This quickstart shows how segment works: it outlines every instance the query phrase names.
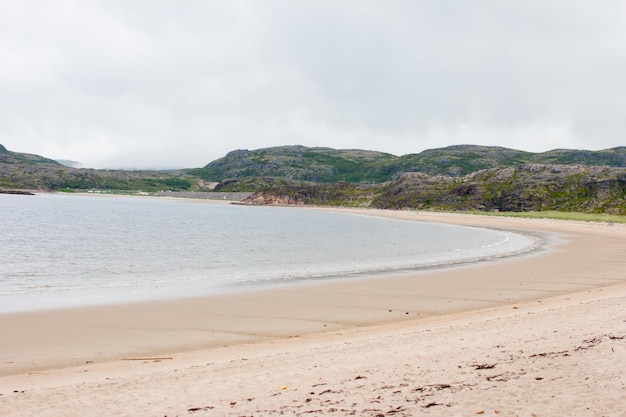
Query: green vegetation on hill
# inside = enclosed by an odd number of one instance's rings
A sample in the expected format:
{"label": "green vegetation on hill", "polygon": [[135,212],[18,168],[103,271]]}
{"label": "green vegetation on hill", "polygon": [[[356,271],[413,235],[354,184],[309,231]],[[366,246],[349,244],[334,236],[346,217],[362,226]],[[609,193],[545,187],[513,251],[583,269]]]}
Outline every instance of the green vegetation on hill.
{"label": "green vegetation on hill", "polygon": [[38,165],[42,164],[56,166],[62,166],[59,163],[51,159],[45,158],[38,155],[8,151],[4,146],[0,144],[0,164],[15,164]]}
{"label": "green vegetation on hill", "polygon": [[335,183],[341,181],[361,183],[380,183],[390,181],[407,172],[419,172],[431,175],[463,176],[480,170],[529,164],[600,165],[626,167],[626,146],[602,151],[557,150],[543,153],[532,153],[505,148],[468,145],[460,145],[424,151],[418,154],[405,155],[400,157],[384,153],[360,150],[339,150],[327,148],[309,148],[301,146],[287,146],[254,150],[239,150],[231,152],[224,157],[214,161],[202,168],[187,172],[208,181],[220,181],[256,177],[272,177],[312,183]]}
{"label": "green vegetation on hill", "polygon": [[520,212],[553,210],[626,215],[626,146],[601,151],[555,150],[543,153],[533,153],[498,147],[464,145],[430,150],[401,157],[374,151],[287,146],[254,150],[236,150],[202,168],[173,171],[136,171],[77,169],[64,166],[52,160],[35,155],[11,152],[0,144],[0,188],[13,189],[52,190],[163,191],[209,191],[211,182],[216,183],[215,191],[222,192],[258,191],[247,200],[251,204],[310,204],[359,206],[400,209],[454,210]]}
{"label": "green vegetation on hill", "polygon": [[539,154],[535,154],[529,162],[545,164],[568,164],[566,165],[578,164],[592,166],[603,166],[601,165],[620,167],[626,167],[626,147],[618,147],[599,151],[557,149]]}
{"label": "green vegetation on hill", "polygon": [[480,171],[460,178],[439,176],[430,176],[419,173],[406,173],[397,180],[382,187],[381,191],[372,202],[373,207],[398,209],[402,208],[423,209],[499,211],[514,212],[552,210],[594,213],[626,214],[626,169],[621,168],[556,165],[527,164],[505,168],[498,168]]}
{"label": "green vegetation on hill", "polygon": [[15,189],[44,190],[65,190],[69,189],[82,190],[114,190],[127,191],[132,190],[151,191],[174,190],[190,190],[197,181],[182,174],[172,173],[164,173],[153,171],[132,171],[110,170],[76,169],[61,166],[55,167],[40,165],[35,166],[27,165],[17,165],[9,167],[0,165],[0,188]]}
{"label": "green vegetation on hill", "polygon": [[626,168],[528,164],[504,168],[497,168],[481,171],[461,177],[433,176],[422,173],[406,173],[390,183],[365,186],[353,184],[332,184],[277,187],[259,191],[244,201],[253,204],[302,204],[359,206],[390,209],[445,210],[518,212],[550,210],[626,215]]}
{"label": "green vegetation on hill", "polygon": [[265,177],[244,177],[246,178],[228,180],[222,181],[215,187],[213,191],[218,192],[248,192],[251,190],[257,190],[275,187],[285,187],[303,184],[303,182],[290,180],[285,178]]}
{"label": "green vegetation on hill", "polygon": [[407,155],[399,157],[401,172],[420,172],[432,175],[463,176],[479,170],[524,164],[530,162],[534,154],[507,148],[466,145],[458,145],[444,148],[426,150],[418,154]]}
{"label": "green vegetation on hill", "polygon": [[314,183],[331,183],[340,181],[361,182],[379,182],[386,181],[395,170],[390,171],[388,167],[396,158],[392,155],[379,152],[359,150],[338,150],[327,148],[309,148],[302,146],[282,146],[251,151],[247,150],[236,150],[202,168],[188,171],[192,174],[198,176],[207,181],[215,181],[219,182],[229,179],[239,179],[249,177],[272,177]]}
{"label": "green vegetation on hill", "polygon": [[36,155],[8,151],[4,146],[0,145],[0,188],[11,189],[50,190],[64,190],[73,189],[86,190],[90,189],[127,191],[132,190],[151,191],[174,190],[190,190],[198,183],[198,179],[190,176],[180,171],[139,171],[76,169],[64,166],[53,160]]}

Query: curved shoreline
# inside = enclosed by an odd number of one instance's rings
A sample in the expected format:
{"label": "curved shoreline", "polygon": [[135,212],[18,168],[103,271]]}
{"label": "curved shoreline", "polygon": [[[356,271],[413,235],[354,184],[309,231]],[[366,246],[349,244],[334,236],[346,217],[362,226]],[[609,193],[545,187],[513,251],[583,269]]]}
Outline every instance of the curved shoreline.
{"label": "curved shoreline", "polygon": [[[24,220],[12,228],[12,215],[3,224],[11,231],[0,251],[10,261],[0,266],[0,275],[6,274],[6,280],[0,281],[0,314],[105,305],[200,296],[308,281],[398,273],[403,271],[477,262],[483,258],[502,257],[533,243],[523,236],[502,231],[443,225],[432,225],[406,220],[389,220],[368,216],[280,207],[226,207],[222,204],[190,204],[184,199],[151,203],[156,198],[142,197],[110,198],[101,211],[98,196],[61,196],[42,199],[27,216],[36,219],[38,210],[63,213],[67,208],[77,210],[70,217],[75,218],[60,232],[46,232],[53,229],[45,226],[40,234]],[[114,211],[122,223],[98,220]],[[61,224],[64,218],[53,219],[43,216],[40,223]],[[151,220],[146,222],[136,213],[151,210]],[[17,204],[12,211],[18,213],[27,211]],[[37,233],[31,240],[23,238],[30,233]],[[109,224],[102,230],[93,224]]]}
{"label": "curved shoreline", "polygon": [[[464,215],[353,210],[357,213],[417,220],[559,234],[561,240],[549,250],[493,262],[355,280],[315,282],[284,288],[218,296],[40,313],[24,313],[0,316],[0,331],[13,337],[0,340],[1,369],[0,390],[7,415],[18,415],[28,398],[32,415],[36,402],[50,401],[63,392],[63,407],[82,408],[95,401],[110,412],[126,405],[139,412],[182,414],[192,407],[210,403],[222,416],[289,405],[305,398],[292,389],[282,389],[280,385],[301,387],[301,395],[319,380],[332,385],[329,395],[347,408],[352,401],[348,393],[356,375],[365,377],[363,404],[378,395],[366,386],[400,385],[403,377],[415,382],[421,377],[420,364],[429,370],[423,377],[432,384],[474,377],[477,371],[465,372],[473,361],[484,360],[486,366],[511,364],[528,369],[531,365],[497,359],[516,346],[538,354],[548,350],[574,352],[573,342],[581,345],[598,331],[598,336],[625,361],[619,337],[626,332],[624,305],[626,301],[626,226]],[[624,363],[604,351],[600,357],[576,358],[580,370],[590,359],[597,370],[610,358],[606,373]],[[457,404],[479,397],[491,406],[496,397],[472,389],[465,393],[460,385],[456,391]],[[110,401],[109,393],[142,392],[136,404]],[[623,372],[612,379],[599,375],[597,380],[604,388],[625,383]],[[537,390],[537,379],[527,382],[520,376],[521,397]],[[554,388],[578,398],[582,395],[578,388]],[[127,358],[172,357],[166,360],[119,361]],[[20,398],[8,390],[28,390],[38,389]],[[549,381],[551,371],[542,368],[541,380]],[[540,395],[552,393],[544,383]],[[414,402],[421,412],[427,403]],[[167,401],[162,401],[166,392],[174,392]],[[534,361],[536,356],[526,355],[523,360]],[[522,410],[531,410],[532,400]],[[245,396],[257,399],[246,403]],[[18,374],[36,371],[40,374]]]}
{"label": "curved shoreline", "polygon": [[[12,261],[0,269],[8,274],[6,282],[0,282],[0,314],[84,307],[202,296],[308,282],[394,274],[469,264],[519,255],[531,250],[538,242],[525,232],[446,225],[437,225],[348,213],[275,207],[269,209],[256,207],[216,209],[212,203],[192,213],[203,224],[224,223],[219,226],[197,227],[193,237],[185,234],[186,221],[183,216],[173,223],[178,239],[163,231],[152,231],[159,223],[155,218],[149,228],[129,234],[121,242],[134,241],[132,248],[129,244],[89,245],[90,250],[84,251],[74,235],[46,235],[41,239],[50,241],[61,240],[65,249],[54,252],[33,253],[32,248],[39,247],[39,240],[26,240],[17,235],[9,237],[3,252]],[[104,232],[102,240],[114,243],[121,236],[95,229],[87,232],[92,238]],[[42,207],[62,207],[75,196],[63,196]],[[79,210],[73,223],[78,224],[94,217],[80,215],[91,210]],[[240,217],[257,220],[231,224],[231,219]],[[261,231],[255,230],[258,222],[269,224]],[[144,245],[142,234],[147,232],[151,236]],[[113,255],[121,252],[136,254],[129,257]],[[125,210],[130,208],[118,204],[114,209]],[[220,240],[202,237],[221,235]],[[146,200],[142,196],[125,200]],[[154,208],[157,216],[160,212],[158,203]],[[93,197],[82,196],[84,201]],[[168,204],[172,211],[176,206]]]}
{"label": "curved shoreline", "polygon": [[[277,286],[296,285],[310,283],[321,283],[336,280],[346,280],[376,278],[388,276],[409,274],[468,266],[475,266],[487,262],[505,261],[509,259],[536,254],[544,250],[549,250],[553,243],[546,242],[554,237],[548,238],[546,232],[541,235],[521,230],[514,230],[477,226],[477,228],[496,230],[508,233],[519,235],[532,240],[530,244],[522,248],[503,253],[487,254],[472,258],[464,258],[434,263],[427,263],[414,266],[386,267],[379,269],[371,269],[360,271],[333,273],[324,275],[288,278],[280,278],[262,281],[248,281],[232,284],[233,292],[244,291],[271,290]],[[208,297],[213,296],[209,294],[201,297]],[[267,287],[268,282],[271,286]]]}

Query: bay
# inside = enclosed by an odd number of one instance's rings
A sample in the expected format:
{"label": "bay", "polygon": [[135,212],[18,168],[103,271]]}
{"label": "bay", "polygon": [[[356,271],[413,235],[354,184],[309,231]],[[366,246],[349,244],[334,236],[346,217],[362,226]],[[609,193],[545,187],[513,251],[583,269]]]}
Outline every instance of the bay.
{"label": "bay", "polygon": [[279,207],[255,207],[166,198],[110,197],[44,193],[33,196],[0,195],[0,313],[213,294],[309,280],[364,276],[393,271],[402,271],[510,255],[524,251],[535,244],[535,238],[511,232],[390,219],[320,210]]}

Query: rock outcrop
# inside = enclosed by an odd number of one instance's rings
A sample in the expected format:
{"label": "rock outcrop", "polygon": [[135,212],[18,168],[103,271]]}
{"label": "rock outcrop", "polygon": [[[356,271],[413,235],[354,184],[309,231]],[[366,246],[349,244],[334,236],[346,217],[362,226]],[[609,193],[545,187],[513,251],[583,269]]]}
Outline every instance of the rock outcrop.
{"label": "rock outcrop", "polygon": [[575,165],[550,165],[528,164],[505,168],[487,169],[461,177],[433,176],[422,173],[405,173],[396,180],[386,184],[365,186],[343,183],[328,185],[290,186],[272,188],[255,193],[244,201],[249,204],[329,205],[362,206],[390,209],[476,210],[485,211],[532,211],[553,210],[619,214],[626,215],[626,169],[622,168]]}
{"label": "rock outcrop", "polygon": [[18,190],[6,190],[0,189],[0,194],[4,194],[23,195],[36,195],[33,193],[28,191]]}

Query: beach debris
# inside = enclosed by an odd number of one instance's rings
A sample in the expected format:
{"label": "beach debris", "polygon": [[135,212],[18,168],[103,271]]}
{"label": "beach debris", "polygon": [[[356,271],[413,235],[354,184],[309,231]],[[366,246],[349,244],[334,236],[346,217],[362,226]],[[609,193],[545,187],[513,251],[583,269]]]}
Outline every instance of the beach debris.
{"label": "beach debris", "polygon": [[[362,410],[364,411],[362,412],[379,412],[383,410],[379,409],[371,408],[366,408]],[[375,417],[379,417],[380,416],[384,417],[384,414],[380,413],[382,414],[376,414]]]}
{"label": "beach debris", "polygon": [[530,355],[529,358],[542,357],[547,357],[566,356],[570,356],[568,349],[563,351],[553,352],[544,352]]}
{"label": "beach debris", "polygon": [[367,377],[366,376],[358,375],[354,378],[354,380],[367,379]]}
{"label": "beach debris", "polygon": [[[594,337],[582,340],[583,344],[578,346],[573,349],[573,352],[578,352],[590,349],[596,346],[602,342],[606,339],[611,340],[623,340],[626,336],[616,336],[612,334],[605,334],[603,335]],[[564,351],[545,352],[534,354],[527,356],[530,358],[552,358],[562,356],[571,356],[572,351],[568,350],[562,350]]]}
{"label": "beach debris", "polygon": [[120,360],[125,361],[156,361],[167,360],[171,360],[174,358],[172,357],[149,357],[147,358],[124,358]]}
{"label": "beach debris", "polygon": [[443,384],[439,384],[427,385],[427,387],[431,388],[437,391],[439,391],[445,389],[451,389],[453,385],[445,383]]}
{"label": "beach debris", "polygon": [[495,381],[496,382],[506,382],[513,377],[517,375],[513,372],[504,372],[502,373],[501,373],[485,377],[486,380],[491,382]]}
{"label": "beach debris", "polygon": [[205,411],[210,410],[216,408],[213,406],[207,406],[203,407],[194,407],[187,410],[190,413],[192,413],[200,411]]}
{"label": "beach debris", "polygon": [[287,390],[288,388],[288,386],[284,385],[280,386],[280,389],[283,390]]}
{"label": "beach debris", "polygon": [[471,365],[476,369],[474,370],[479,370],[492,369],[496,367],[496,364],[490,364],[485,363],[481,364],[475,364]]}

